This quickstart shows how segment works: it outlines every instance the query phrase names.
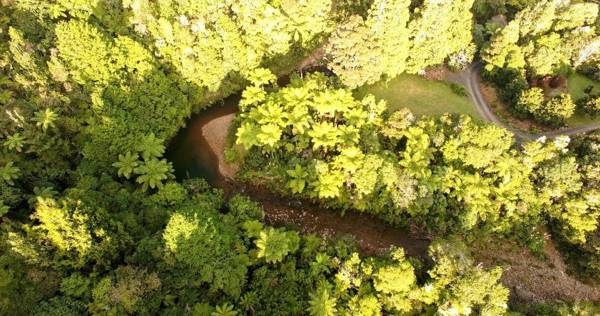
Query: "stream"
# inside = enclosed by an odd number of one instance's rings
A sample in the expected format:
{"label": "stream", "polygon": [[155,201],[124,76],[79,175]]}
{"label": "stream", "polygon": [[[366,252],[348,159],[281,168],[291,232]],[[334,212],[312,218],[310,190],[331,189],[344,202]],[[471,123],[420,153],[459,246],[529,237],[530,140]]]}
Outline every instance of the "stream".
{"label": "stream", "polygon": [[224,151],[229,128],[238,110],[239,95],[226,98],[222,104],[217,104],[204,111],[193,116],[189,119],[185,128],[181,130],[171,143],[167,151],[167,157],[173,164],[176,176],[180,180],[188,178],[203,177],[212,185],[224,190],[226,198],[236,193],[243,193],[261,204],[265,212],[265,219],[268,224],[275,226],[286,226],[295,228],[305,233],[314,233],[326,239],[345,237],[350,237],[354,239],[363,253],[371,255],[381,255],[394,246],[403,247],[407,255],[422,258],[426,257],[429,240],[421,237],[405,229],[396,228],[373,216],[367,214],[349,211],[342,216],[340,211],[324,207],[309,201],[298,200],[280,197],[262,188],[236,181],[234,177],[239,167],[225,162]]}
{"label": "stream", "polygon": [[[340,211],[324,207],[314,202],[281,197],[263,188],[250,184],[236,181],[235,176],[238,166],[225,163],[224,151],[229,128],[238,110],[239,95],[228,98],[204,111],[193,116],[188,120],[186,128],[182,129],[171,143],[167,151],[167,158],[173,163],[178,180],[197,177],[203,177],[212,185],[223,190],[226,198],[240,192],[261,204],[265,212],[265,223],[279,227],[283,226],[297,229],[304,233],[314,233],[326,239],[345,237],[351,237],[356,241],[362,253],[369,255],[382,255],[393,246],[403,247],[407,255],[423,259],[427,259],[427,248],[430,242],[422,233],[394,227],[377,218],[367,214],[349,211],[342,215]],[[575,278],[568,273],[567,267],[551,240],[546,244],[545,259],[534,256],[526,248],[504,242],[498,243],[492,237],[491,241],[473,249],[472,254],[476,261],[488,267],[502,265],[505,270],[501,279],[503,284],[511,290],[511,302],[525,304],[536,302],[548,302],[558,300],[581,300],[600,301],[600,290]]]}

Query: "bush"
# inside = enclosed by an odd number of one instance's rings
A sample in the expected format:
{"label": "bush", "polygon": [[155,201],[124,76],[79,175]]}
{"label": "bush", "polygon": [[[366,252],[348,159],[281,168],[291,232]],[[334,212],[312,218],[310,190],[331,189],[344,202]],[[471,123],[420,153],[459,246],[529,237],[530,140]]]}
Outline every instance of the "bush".
{"label": "bush", "polygon": [[575,109],[575,105],[569,94],[561,94],[560,96],[553,98],[546,102],[544,102],[544,94],[542,88],[531,88],[522,92],[515,106],[516,111],[522,114],[531,114],[536,121],[554,126],[559,126],[564,124],[566,120],[574,114]]}
{"label": "bush", "polygon": [[541,122],[549,124],[553,126],[557,126],[564,125],[565,121],[573,115],[575,110],[575,105],[570,95],[568,94],[561,94],[561,95],[550,100],[541,108],[539,113],[533,113],[535,118]]}
{"label": "bush", "polygon": [[492,71],[484,71],[482,75],[485,80],[493,82],[499,91],[499,96],[501,100],[509,104],[516,104],[522,92],[529,87],[529,85],[524,75],[524,73],[516,69],[495,69]]}
{"label": "bush", "polygon": [[582,106],[585,113],[594,118],[600,115],[600,96],[595,96],[597,97],[587,97],[581,101]]}
{"label": "bush", "polygon": [[465,88],[464,87],[464,86],[454,83],[450,83],[450,85],[449,85],[453,93],[460,96],[467,96],[467,93]]}
{"label": "bush", "polygon": [[515,105],[514,110],[519,114],[525,115],[530,114],[538,113],[544,102],[544,97],[543,90],[539,88],[530,88],[532,89],[523,90],[520,95],[516,104]]}

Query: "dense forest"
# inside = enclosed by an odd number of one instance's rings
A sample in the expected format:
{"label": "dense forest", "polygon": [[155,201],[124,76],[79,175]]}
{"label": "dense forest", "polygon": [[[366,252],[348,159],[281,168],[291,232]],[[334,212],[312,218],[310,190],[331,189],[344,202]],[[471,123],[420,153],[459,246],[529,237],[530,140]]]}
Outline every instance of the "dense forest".
{"label": "dense forest", "polygon": [[[483,264],[473,253],[482,240],[512,245],[541,260],[548,260],[545,248],[555,247],[568,266],[569,275],[596,290],[600,289],[600,131],[600,7],[596,2],[533,0],[0,0],[0,315],[316,315],[599,315],[600,297],[526,298],[504,282],[511,266]],[[529,141],[503,126],[461,113],[415,115],[409,103],[397,104],[364,91],[374,84],[387,85],[400,76],[427,76],[441,69],[450,75],[475,69],[481,81],[476,88],[449,83],[448,88],[463,99],[481,86],[496,93],[507,117],[545,131]],[[255,191],[274,200],[311,205],[336,212],[340,224],[348,213],[358,213],[400,231],[412,231],[428,244],[420,257],[395,244],[379,254],[363,250],[357,237],[310,234],[293,223],[277,224],[268,219],[268,205],[259,202]],[[220,153],[236,170],[225,185],[178,170],[168,151],[177,137],[199,115],[233,100],[236,114]]]}

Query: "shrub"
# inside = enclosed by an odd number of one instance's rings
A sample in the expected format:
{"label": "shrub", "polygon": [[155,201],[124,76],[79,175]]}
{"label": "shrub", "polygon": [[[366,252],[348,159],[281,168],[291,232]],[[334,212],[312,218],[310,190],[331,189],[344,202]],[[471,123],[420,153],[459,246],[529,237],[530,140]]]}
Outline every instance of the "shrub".
{"label": "shrub", "polygon": [[595,96],[597,97],[588,97],[586,98],[581,102],[585,113],[594,118],[600,115],[600,96]]}
{"label": "shrub", "polygon": [[454,83],[450,83],[450,87],[453,93],[460,96],[467,96],[467,93],[465,88],[464,87],[464,86]]}
{"label": "shrub", "polygon": [[521,114],[533,114],[538,112],[542,106],[544,101],[544,96],[542,88],[530,88],[532,89],[523,90],[521,93],[515,106],[516,111]]}
{"label": "shrub", "polygon": [[570,95],[568,94],[561,94],[560,96],[553,98],[546,102],[544,102],[544,94],[542,88],[531,88],[522,92],[515,106],[516,111],[521,114],[531,114],[536,121],[554,126],[559,126],[564,124],[566,120],[574,114],[575,109],[575,105]]}
{"label": "shrub", "polygon": [[570,95],[565,93],[546,102],[544,106],[541,108],[539,113],[533,113],[535,118],[541,122],[549,124],[553,126],[557,126],[564,125],[565,121],[574,114],[575,109],[575,105]]}

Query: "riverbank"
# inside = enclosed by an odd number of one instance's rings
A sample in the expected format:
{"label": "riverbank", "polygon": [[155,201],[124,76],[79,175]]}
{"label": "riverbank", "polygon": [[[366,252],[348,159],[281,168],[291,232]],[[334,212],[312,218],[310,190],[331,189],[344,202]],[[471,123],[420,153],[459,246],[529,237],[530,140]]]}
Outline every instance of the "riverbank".
{"label": "riverbank", "polygon": [[[168,151],[168,158],[174,165],[178,179],[205,177],[213,186],[223,189],[227,197],[237,193],[244,194],[263,205],[266,216],[265,221],[271,225],[292,227],[304,233],[315,234],[328,239],[341,238],[349,238],[356,241],[361,252],[370,255],[381,255],[394,246],[404,248],[407,255],[423,259],[427,259],[427,249],[432,237],[426,235],[422,232],[396,228],[385,222],[370,215],[349,211],[342,215],[339,210],[335,210],[307,201],[286,198],[278,196],[266,189],[258,186],[236,181],[234,176],[238,166],[228,164],[225,160],[224,152],[228,133],[236,112],[239,97],[233,96],[190,119],[186,126],[172,142]],[[476,261],[488,267],[500,265],[505,269],[502,279],[503,284],[511,290],[511,302],[517,304],[555,301],[559,299],[566,300],[579,300],[600,301],[600,292],[595,287],[585,284],[568,273],[566,265],[550,239],[548,239],[544,254],[545,259],[534,256],[530,251],[509,241],[495,241],[481,242],[472,251]]]}

